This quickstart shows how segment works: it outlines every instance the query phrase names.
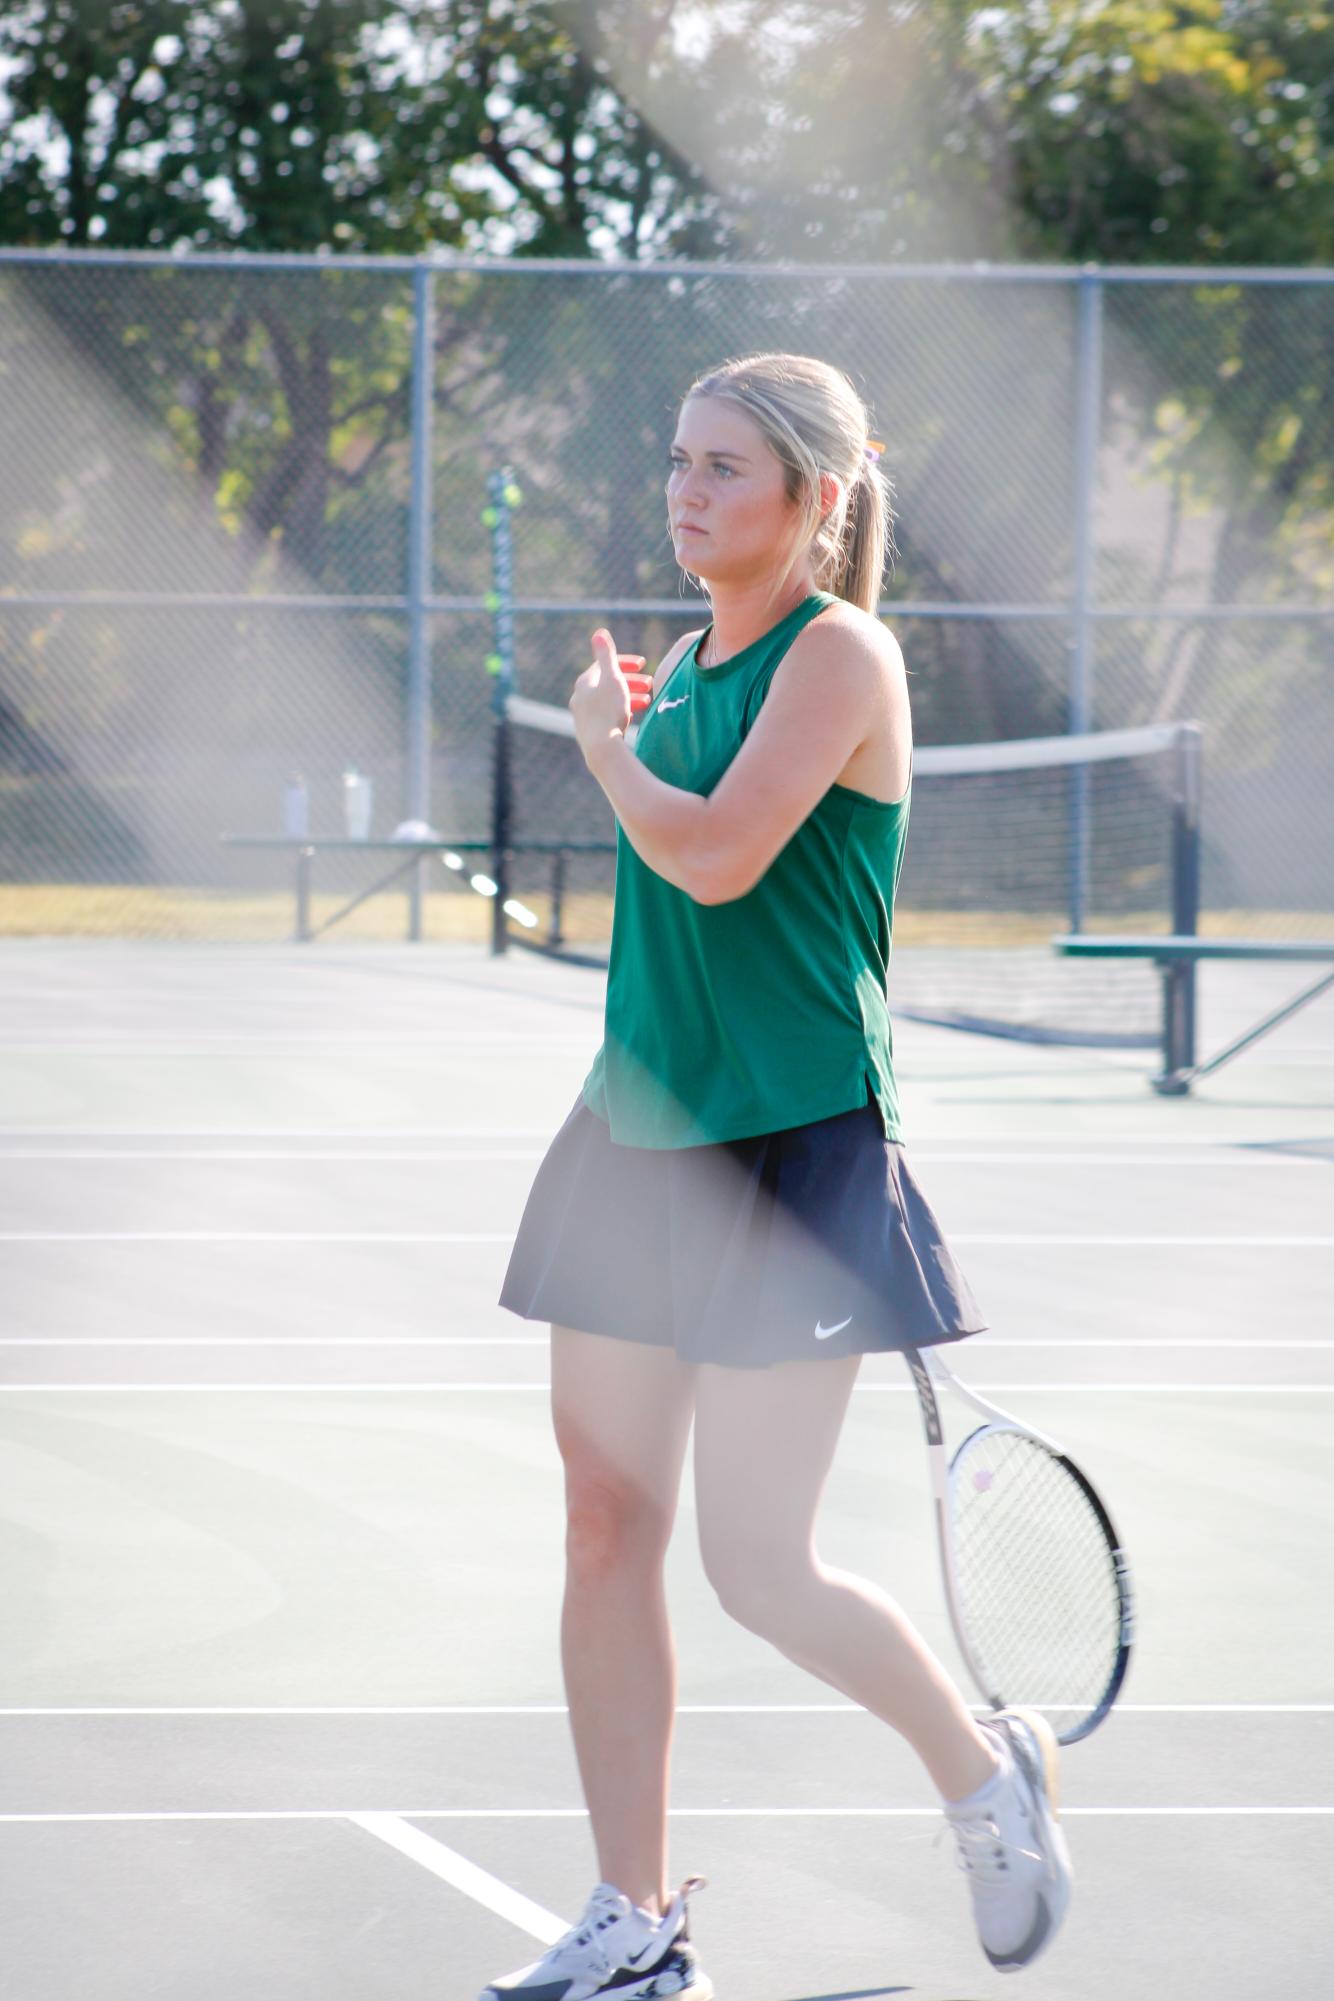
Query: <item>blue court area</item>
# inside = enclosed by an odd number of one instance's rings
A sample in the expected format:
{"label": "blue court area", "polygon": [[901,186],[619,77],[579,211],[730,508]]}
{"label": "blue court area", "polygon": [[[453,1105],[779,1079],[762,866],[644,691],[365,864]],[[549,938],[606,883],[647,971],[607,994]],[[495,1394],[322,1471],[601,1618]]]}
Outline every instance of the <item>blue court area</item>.
{"label": "blue court area", "polygon": [[[526,1962],[580,1912],[596,1873],[564,1715],[557,1643],[562,1537],[560,1472],[547,1416],[545,1339],[493,1304],[535,1162],[574,1098],[600,1034],[601,976],[566,964],[448,947],[214,947],[18,942],[0,947],[0,1429],[4,1440],[0,1962],[21,1999],[472,2001],[488,1978]],[[1265,2001],[1326,1990],[1334,1938],[1328,1883],[1334,1864],[1334,1474],[1334,995],[1182,1100],[1150,1092],[1153,1052],[1031,1047],[901,1023],[898,1049],[912,1158],[993,1324],[955,1355],[960,1374],[1068,1443],[1110,1498],[1136,1571],[1141,1633],[1124,1700],[1107,1726],[1063,1755],[1076,1900],[1058,1945],[1017,1983],[1036,2001]],[[673,1876],[707,1875],[693,1930],[721,2001],[988,2001],[1017,1988],[984,1962],[927,1777],[895,1736],[724,1617],[701,1573],[687,1471],[669,1574],[682,1684],[673,1794]],[[918,1414],[900,1363],[865,1365],[822,1512],[822,1555],[889,1588],[960,1674],[939,1585]],[[1216,1043],[1283,998],[1281,971],[1204,968],[1204,1035]]]}

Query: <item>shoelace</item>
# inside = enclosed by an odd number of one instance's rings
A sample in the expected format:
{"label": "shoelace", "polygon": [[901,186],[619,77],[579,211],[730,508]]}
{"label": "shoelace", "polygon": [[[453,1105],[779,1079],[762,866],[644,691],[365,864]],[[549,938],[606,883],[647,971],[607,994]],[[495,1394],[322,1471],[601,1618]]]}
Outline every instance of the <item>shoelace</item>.
{"label": "shoelace", "polygon": [[1007,1872],[1005,1851],[1040,1862],[1043,1857],[1036,1851],[1005,1840],[994,1820],[980,1818],[973,1820],[949,1821],[937,1833],[932,1847],[938,1847],[948,1831],[953,1832],[957,1841],[956,1867],[988,1884],[999,1884]]}
{"label": "shoelace", "polygon": [[594,1970],[599,1977],[612,1971],[611,1960],[598,1934],[600,1929],[599,1919],[603,1914],[612,1915],[611,1905],[605,1900],[599,1899],[588,1907],[578,1925],[556,1942],[546,1957],[546,1964],[553,1974],[564,1970],[561,1962],[567,1962],[577,1955],[586,1953],[591,1947],[594,1955]]}

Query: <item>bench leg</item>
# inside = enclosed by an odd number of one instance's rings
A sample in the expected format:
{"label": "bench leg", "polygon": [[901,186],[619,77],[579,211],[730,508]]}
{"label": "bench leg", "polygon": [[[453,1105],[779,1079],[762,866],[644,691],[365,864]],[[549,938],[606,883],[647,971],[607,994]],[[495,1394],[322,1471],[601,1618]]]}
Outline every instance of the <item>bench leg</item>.
{"label": "bench leg", "polygon": [[558,850],[553,859],[550,920],[548,945],[556,949],[564,942],[563,929],[563,905],[565,882],[565,853]]}
{"label": "bench leg", "polygon": [[298,850],[296,894],[297,901],[296,922],[296,942],[309,942],[311,936],[310,915],[310,900],[313,851],[307,848]]}
{"label": "bench leg", "polygon": [[1270,1032],[1316,998],[1334,986],[1334,973],[1329,973],[1270,1014],[1195,1069],[1195,1076],[1205,1076],[1214,1071]]}

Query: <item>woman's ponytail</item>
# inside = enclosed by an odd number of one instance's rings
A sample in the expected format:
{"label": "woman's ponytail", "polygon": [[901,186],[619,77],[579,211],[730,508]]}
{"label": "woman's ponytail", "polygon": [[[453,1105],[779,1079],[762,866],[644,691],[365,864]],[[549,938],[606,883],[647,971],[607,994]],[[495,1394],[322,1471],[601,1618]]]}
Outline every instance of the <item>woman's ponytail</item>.
{"label": "woman's ponytail", "polygon": [[874,616],[878,610],[885,565],[895,557],[892,530],[891,486],[875,460],[868,453],[847,497],[843,536],[836,552],[832,580],[820,585]]}

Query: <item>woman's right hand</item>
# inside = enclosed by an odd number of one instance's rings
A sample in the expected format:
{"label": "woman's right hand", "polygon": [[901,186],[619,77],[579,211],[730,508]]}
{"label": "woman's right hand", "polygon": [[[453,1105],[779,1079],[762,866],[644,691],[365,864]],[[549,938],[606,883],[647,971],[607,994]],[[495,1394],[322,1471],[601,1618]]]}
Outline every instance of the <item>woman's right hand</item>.
{"label": "woman's right hand", "polygon": [[575,724],[576,735],[586,760],[610,737],[624,736],[633,717],[647,708],[652,697],[652,680],[643,670],[643,656],[618,656],[611,633],[602,627],[592,636],[596,659],[577,680],[569,705]]}

